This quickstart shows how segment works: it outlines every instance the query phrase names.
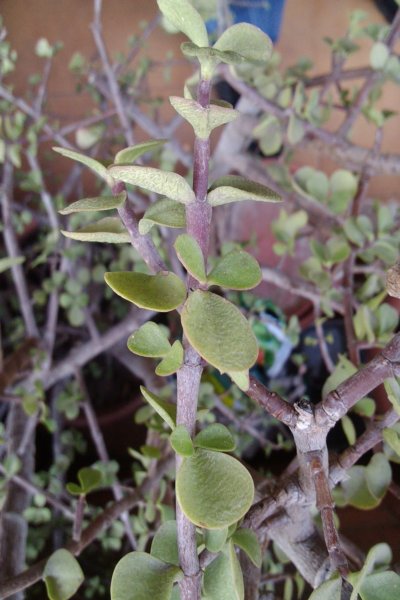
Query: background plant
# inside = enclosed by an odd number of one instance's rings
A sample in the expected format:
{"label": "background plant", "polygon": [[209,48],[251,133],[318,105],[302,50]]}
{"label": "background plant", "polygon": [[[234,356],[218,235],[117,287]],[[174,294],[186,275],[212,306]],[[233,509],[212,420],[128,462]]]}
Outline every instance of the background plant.
{"label": "background plant", "polygon": [[[125,58],[120,65],[111,65],[101,34],[100,3],[96,1],[93,31],[105,77],[76,55],[71,66],[86,81],[100,107],[109,99],[114,120],[103,125],[103,114],[62,131],[42,115],[51,60],[59,49],[41,40],[36,49],[46,62],[35,105],[14,96],[7,85],[2,86],[5,137],[2,204],[5,246],[8,256],[2,266],[11,268],[20,306],[5,292],[3,335],[8,356],[3,369],[2,391],[8,412],[5,451],[2,544],[13,544],[15,555],[5,551],[3,595],[17,593],[45,575],[49,597],[70,597],[82,579],[81,571],[70,555],[55,553],[47,564],[38,562],[22,576],[26,534],[22,522],[11,517],[17,505],[33,525],[28,554],[33,561],[44,550],[43,535],[54,549],[63,545],[64,532],[55,540],[50,538],[50,522],[73,523],[73,540],[66,547],[77,555],[106,527],[112,525],[111,533],[100,540],[105,551],[129,545],[141,552],[150,548],[153,558],[142,554],[128,555],[118,566],[113,580],[123,591],[135,589],[130,580],[136,568],[148,587],[154,569],[162,578],[167,597],[180,568],[186,576],[180,582],[181,597],[197,597],[199,588],[196,543],[206,548],[200,556],[205,594],[209,597],[242,597],[241,578],[234,546],[246,549],[254,563],[242,557],[246,596],[258,598],[259,589],[283,580],[288,598],[295,580],[301,593],[303,580],[286,569],[279,546],[313,587],[324,579],[328,556],[308,508],[316,502],[321,513],[331,565],[347,577],[346,561],[337,546],[326,472],[326,433],[339,418],[351,445],[329,469],[330,485],[339,483],[347,471],[351,477],[335,489],[335,501],[364,508],[377,505],[390,485],[396,493],[388,460],[396,461],[398,388],[393,378],[385,385],[395,409],[374,420],[374,402],[363,397],[380,382],[396,374],[397,338],[358,376],[359,350],[386,344],[397,326],[397,314],[385,301],[384,272],[397,259],[396,207],[368,206],[367,184],[375,169],[396,172],[398,158],[379,154],[382,123],[392,115],[376,109],[377,89],[388,79],[397,81],[398,58],[392,51],[398,25],[396,19],[391,30],[361,26],[361,15],[353,17],[346,39],[332,42],[335,69],[328,77],[309,79],[305,63],[280,76],[273,61],[256,67],[234,66],[234,74],[221,64],[217,69],[232,85],[268,114],[250,127],[264,155],[285,148],[279,160],[268,168],[257,158],[235,153],[230,140],[239,119],[227,126],[215,155],[215,172],[220,176],[232,168],[270,187],[250,186],[233,177],[212,183],[207,202],[199,202],[207,192],[206,162],[209,129],[236,116],[229,106],[208,108],[207,94],[194,101],[188,85],[185,98],[172,98],[175,109],[194,126],[197,137],[194,154],[194,193],[184,178],[171,172],[177,157],[187,167],[192,161],[173,140],[167,151],[160,141],[133,147],[132,119],[147,127],[148,135],[159,139],[169,137],[181,119],[161,128],[136,107],[130,90],[143,81],[150,64],[124,79]],[[238,289],[258,283],[258,266],[241,248],[228,248],[206,273],[209,206],[227,202],[230,215],[235,209],[232,200],[277,199],[278,193],[295,204],[273,226],[278,254],[294,253],[303,234],[312,234],[311,255],[302,266],[298,282],[264,267],[262,277],[312,301],[315,313],[315,338],[330,376],[323,389],[324,403],[314,409],[302,398],[301,385],[293,392],[291,405],[253,379],[248,389],[246,371],[255,359],[254,341],[248,325],[233,306],[204,290],[209,283]],[[184,367],[177,320],[148,322],[154,311],[178,308],[187,292],[175,276],[149,278],[145,269],[163,273],[167,262],[182,277],[182,264],[188,272],[190,294],[182,313],[184,331],[196,350],[216,368],[227,372],[262,408],[292,429],[300,466],[299,477],[267,481],[276,491],[263,491],[237,531],[205,528],[199,540],[186,517],[178,512],[177,538],[181,553],[177,564],[172,505],[170,444],[184,459],[183,482],[177,496],[196,525],[228,526],[248,509],[251,484],[243,469],[221,452],[234,450],[233,435],[212,421],[214,408],[238,431],[238,450],[243,450],[242,426],[232,406],[247,414],[255,409],[236,387],[222,391],[214,374],[200,384],[202,365],[187,346]],[[165,377],[177,370],[178,411],[175,417],[173,379],[158,393],[152,369],[131,357],[128,363],[145,383],[144,396],[150,406],[142,408],[136,418],[150,427],[145,446],[131,450],[133,491],[127,491],[116,478],[80,367],[145,321],[146,325],[129,339],[130,350],[160,360],[156,370]],[[76,150],[65,136],[75,128],[76,143],[118,164],[107,170],[100,162],[88,162],[111,187],[115,197],[105,199],[101,187],[97,199],[65,209],[65,199],[71,194],[79,198],[80,164],[56,193],[48,193],[36,146],[49,138],[76,155]],[[97,486],[109,487],[115,499],[102,513],[91,503],[82,480],[77,502],[65,494],[65,481],[75,453],[83,450],[82,439],[66,430],[62,435],[63,419],[73,418],[78,409],[85,414],[101,463],[92,465]],[[210,51],[200,19],[184,1],[180,9],[190,11],[183,27],[171,3],[165,2],[162,10],[192,39],[183,46],[184,53],[201,58],[203,90],[217,59],[236,63],[240,38],[231,32]],[[343,89],[339,98],[346,116],[339,132],[331,135],[323,128],[331,108],[330,86],[353,75],[342,68],[359,35],[369,35],[374,42],[364,84],[351,102]],[[197,469],[210,469],[199,457],[232,469],[232,477],[243,477],[242,495],[233,497],[234,512],[225,523],[202,494],[207,486],[186,485]],[[290,170],[290,147],[302,143],[315,136],[340,152],[356,171],[338,170],[329,177],[313,168]],[[389,565],[391,556],[386,546],[373,550],[357,582],[362,597],[367,597],[376,576],[380,589],[398,584],[394,573],[371,575],[374,565]],[[52,435],[55,462],[48,472],[33,474],[31,435],[40,421]],[[96,241],[132,241],[134,249],[112,252],[103,246],[71,245],[58,236],[59,223],[52,199],[67,212],[80,209],[68,222],[68,238]],[[377,125],[376,145],[369,154],[347,141],[347,135],[360,111]],[[329,337],[324,334],[324,318],[343,313],[348,355],[340,359],[329,349]],[[33,221],[51,224],[23,248],[29,265],[21,266],[18,233]],[[129,189],[129,203],[118,178],[154,193],[162,192],[168,198],[150,204],[140,222],[134,212],[142,212],[148,200],[141,191]],[[109,285],[148,310],[127,314],[127,305],[104,291],[102,281],[107,264]],[[383,431],[386,452],[375,454],[365,467],[353,464],[380,440]],[[120,218],[106,217],[93,226],[87,209],[117,208]],[[348,411],[352,407],[370,425],[358,439]],[[6,41],[1,43],[5,76],[17,59]],[[20,169],[16,188],[26,193],[22,204],[11,203],[14,168]],[[92,576],[84,592],[102,594],[109,584]],[[142,164],[126,169],[123,163],[148,160],[150,150],[164,172]],[[194,433],[196,385],[199,389],[201,433]],[[247,436],[256,437],[261,416],[243,423]],[[93,339],[68,352],[71,336],[86,337],[86,327]],[[170,230],[151,225],[182,227],[186,222],[188,234],[173,240]],[[223,317],[230,323],[223,351],[217,351]],[[274,425],[282,437],[267,440],[268,446],[286,444],[287,429]],[[71,588],[60,576],[65,560],[70,560]],[[207,338],[201,329],[214,312],[217,316]],[[115,274],[129,269],[134,261],[136,276]],[[340,595],[340,580],[332,581],[332,594]],[[264,572],[261,577],[259,542],[264,552]],[[130,149],[120,153],[120,132]],[[278,543],[275,551],[264,548],[270,538]],[[61,386],[62,379],[74,376],[76,383]],[[26,157],[30,172],[21,169],[21,156]],[[150,281],[158,288],[143,295]],[[244,51],[253,50],[244,36]],[[88,163],[87,156],[78,156],[78,163]],[[263,37],[256,51],[267,47]],[[309,90],[324,85],[319,94]],[[52,367],[52,355],[61,357]],[[26,333],[32,338],[19,345]],[[358,557],[350,556],[356,570]],[[173,333],[169,342],[166,323]],[[42,510],[46,502],[54,511]],[[249,141],[240,137],[244,149]]]}

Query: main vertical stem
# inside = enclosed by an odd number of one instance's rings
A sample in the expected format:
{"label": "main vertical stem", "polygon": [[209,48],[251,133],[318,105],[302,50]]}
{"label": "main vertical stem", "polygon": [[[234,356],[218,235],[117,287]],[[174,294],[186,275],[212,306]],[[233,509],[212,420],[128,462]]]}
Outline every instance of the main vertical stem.
{"label": "main vertical stem", "polygon": [[[203,253],[205,264],[207,264],[211,219],[211,207],[207,201],[208,178],[210,151],[210,139],[195,138],[194,147],[193,186],[196,199],[186,207],[186,214],[187,232],[197,240]],[[185,355],[184,365],[177,372],[177,423],[185,426],[192,437],[195,432],[198,395],[202,371],[201,358],[188,342],[184,339]],[[178,548],[180,564],[185,576],[179,584],[181,600],[200,600],[201,592],[201,576],[197,552],[196,535],[195,526],[185,517],[177,501],[176,507]],[[211,82],[207,80],[201,80],[198,89],[198,103],[204,108],[209,107]],[[198,282],[190,276],[189,285],[191,289],[198,287]],[[177,454],[176,463],[176,470],[178,473],[182,460]]]}

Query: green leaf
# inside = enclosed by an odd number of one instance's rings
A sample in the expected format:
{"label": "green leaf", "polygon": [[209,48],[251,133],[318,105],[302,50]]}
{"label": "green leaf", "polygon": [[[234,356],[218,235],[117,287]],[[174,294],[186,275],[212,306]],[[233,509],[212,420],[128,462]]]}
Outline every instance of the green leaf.
{"label": "green leaf", "polygon": [[209,450],[197,449],[192,457],[184,459],[178,472],[176,482],[176,493],[178,501],[187,518],[196,525],[209,529],[220,529],[230,525],[241,519],[251,506],[254,495],[254,485],[250,474],[242,464],[231,456],[218,452],[214,452]]}
{"label": "green leaf", "polygon": [[272,52],[272,43],[269,37],[260,29],[248,23],[238,23],[226,29],[214,45],[214,48],[223,51],[231,51],[241,56],[243,61],[258,63],[265,63],[270,59]]}
{"label": "green leaf", "polygon": [[117,294],[141,308],[145,308],[162,312],[168,312],[180,306],[185,299],[186,295],[186,288],[182,280],[172,272],[160,273],[154,275],[132,272],[107,272],[104,277],[106,282],[111,288]]}
{"label": "green leaf", "polygon": [[163,376],[168,376],[174,373],[182,366],[184,358],[184,351],[181,342],[178,340],[176,340],[169,351],[158,365],[155,370],[156,375]]}
{"label": "green leaf", "polygon": [[253,256],[241,249],[235,249],[220,258],[214,267],[207,277],[208,284],[213,284],[232,289],[239,290],[245,290],[253,288],[259,284],[262,278],[261,270],[257,261]]}
{"label": "green leaf", "polygon": [[92,170],[97,174],[110,185],[112,185],[112,179],[107,169],[103,164],[96,160],[91,157],[85,155],[65,148],[59,147],[53,147],[53,151],[54,151],[66,157],[81,163],[88,167]]}
{"label": "green leaf", "polygon": [[341,169],[335,171],[330,178],[331,195],[330,204],[334,213],[337,214],[346,209],[349,203],[355,196],[357,189],[358,182],[356,177],[349,171]]}
{"label": "green leaf", "polygon": [[154,224],[174,228],[183,228],[186,226],[185,207],[180,203],[166,198],[158,201],[151,205],[146,211],[143,217],[139,222],[139,233],[142,235],[146,235]]}
{"label": "green leaf", "polygon": [[290,116],[288,126],[287,135],[289,143],[293,145],[297,144],[303,139],[305,132],[303,121],[297,117],[292,113]]}
{"label": "green leaf", "polygon": [[165,422],[170,426],[173,431],[176,425],[176,405],[166,401],[160,398],[148,390],[143,386],[140,387],[141,392],[146,400]]}
{"label": "green leaf", "polygon": [[227,427],[219,423],[213,423],[201,431],[194,437],[194,446],[221,452],[230,452],[234,450],[236,446],[235,440]]}
{"label": "green leaf", "polygon": [[334,371],[326,380],[322,390],[322,398],[325,399],[328,394],[335,389],[343,382],[348,378],[354,374],[357,370],[353,363],[344,355],[340,355],[339,359]]}
{"label": "green leaf", "polygon": [[342,582],[340,578],[335,577],[335,578],[325,582],[315,590],[313,591],[308,600],[341,600]]}
{"label": "green leaf", "polygon": [[342,417],[341,422],[342,428],[345,434],[347,441],[350,445],[354,444],[356,440],[356,431],[353,423],[351,419],[346,415]]}
{"label": "green leaf", "polygon": [[138,158],[147,153],[155,150],[160,148],[165,144],[167,140],[152,140],[145,142],[129,147],[125,148],[117,153],[114,160],[114,164],[129,164],[135,162]]}
{"label": "green leaf", "polygon": [[206,283],[207,279],[205,271],[204,259],[201,248],[196,240],[188,234],[182,234],[177,237],[174,245],[178,258],[188,272],[196,279],[202,283]]}
{"label": "green leaf", "polygon": [[392,561],[392,553],[390,547],[384,543],[376,545],[369,551],[362,570],[357,574],[351,574],[350,580],[353,585],[353,589],[350,600],[357,600],[360,591],[364,585],[369,574],[374,570],[375,566],[386,566]]}
{"label": "green leaf", "polygon": [[189,341],[199,354],[212,365],[222,372],[241,371],[248,369],[254,364],[258,355],[257,341],[247,320],[233,304],[213,293],[198,290],[190,294],[184,306],[181,317],[183,330]]}
{"label": "green leaf", "polygon": [[53,55],[53,49],[52,47],[46,38],[40,38],[37,42],[35,47],[35,51],[36,55],[42,58],[51,58]]}
{"label": "green leaf", "polygon": [[208,529],[204,530],[204,540],[205,546],[209,551],[213,553],[217,553],[221,551],[226,542],[229,529],[227,527],[220,529]]}
{"label": "green leaf", "polygon": [[389,461],[383,453],[375,453],[372,457],[368,465],[365,470],[366,483],[369,490],[376,500],[380,501],[384,496],[392,480],[392,472]]}
{"label": "green leaf", "polygon": [[258,183],[243,178],[245,177],[229,175],[220,178],[213,183],[207,197],[209,202],[212,206],[216,206],[228,203],[247,200],[267,202],[277,202],[281,201],[281,197],[269,188]]}
{"label": "green leaf", "polygon": [[25,257],[21,256],[19,257],[11,258],[9,257],[1,259],[0,260],[0,273],[1,273],[16,265],[22,264],[25,260]]}
{"label": "green leaf", "polygon": [[276,154],[281,148],[283,141],[282,129],[279,121],[274,115],[266,115],[254,129],[253,132],[254,137],[259,141],[259,145],[261,150],[265,156],[270,156]]}
{"label": "green leaf", "polygon": [[155,323],[150,321],[141,326],[141,327],[130,335],[127,342],[128,349],[133,353],[142,356],[154,358],[165,357],[171,349],[171,345],[168,340],[168,334],[166,334],[165,329]]}
{"label": "green leaf", "polygon": [[161,12],[171,24],[188,37],[191,41],[199,46],[208,46],[208,36],[205,24],[202,18],[195,8],[186,0],[156,0]]}
{"label": "green leaf", "polygon": [[244,589],[243,578],[239,562],[235,552],[233,544],[229,542],[225,551],[220,554],[205,570],[203,581],[203,588],[205,596],[205,600],[244,600]]}
{"label": "green leaf", "polygon": [[177,527],[175,519],[165,522],[157,531],[153,539],[151,546],[151,555],[167,563],[179,567],[179,560],[177,538]]}
{"label": "green leaf", "polygon": [[384,381],[384,386],[389,400],[392,404],[397,413],[400,415],[400,386],[396,378],[389,378]]}
{"label": "green leaf", "polygon": [[77,212],[103,211],[115,209],[122,205],[126,199],[126,193],[125,191],[118,195],[111,197],[99,197],[82,199],[72,203],[63,209],[58,211],[61,215],[66,215]]}
{"label": "green leaf", "polygon": [[365,581],[361,587],[360,594],[362,600],[393,600],[400,596],[400,576],[396,573],[392,571],[387,571],[379,573],[374,573],[366,577]]}
{"label": "green leaf", "polygon": [[390,53],[389,49],[382,41],[378,41],[373,44],[371,49],[370,56],[370,61],[371,67],[375,70],[382,70],[385,66],[388,60]]}
{"label": "green leaf", "polygon": [[87,150],[96,144],[103,137],[105,130],[105,124],[101,123],[90,127],[82,127],[78,128],[75,132],[75,140],[76,144],[79,148],[83,150]]}
{"label": "green leaf", "polygon": [[256,567],[260,569],[262,562],[262,557],[261,548],[258,539],[256,535],[252,530],[244,528],[240,528],[235,531],[231,539],[234,544],[239,547],[245,552]]}
{"label": "green leaf", "polygon": [[231,108],[212,104],[206,108],[202,107],[199,103],[194,100],[173,96],[169,98],[171,104],[178,113],[191,124],[196,136],[202,139],[207,139],[210,135],[213,129],[232,121],[239,116],[239,112]]}
{"label": "green leaf", "polygon": [[154,224],[174,228],[183,228],[186,226],[185,207],[180,203],[166,198],[158,201],[151,205],[146,211],[143,217],[139,222],[139,233],[142,235],[146,235]]}
{"label": "green leaf", "polygon": [[185,457],[189,457],[193,455],[194,451],[193,443],[191,438],[185,426],[183,425],[177,425],[171,434],[169,439],[172,447],[176,453],[180,455]]}
{"label": "green leaf", "polygon": [[66,487],[70,494],[76,495],[87,494],[94,490],[100,486],[102,482],[102,474],[98,469],[87,467],[78,470],[78,479],[80,483],[80,486],[73,483],[68,483]]}
{"label": "green leaf", "polygon": [[230,371],[227,373],[235,384],[243,391],[246,392],[249,388],[250,384],[249,377],[249,372],[250,371],[247,370],[243,371]]}
{"label": "green leaf", "polygon": [[62,230],[61,233],[66,237],[77,241],[94,242],[117,243],[125,243],[130,242],[130,237],[128,232],[119,217],[107,217],[90,224],[74,232]]}
{"label": "green leaf", "polygon": [[383,430],[383,438],[384,440],[396,454],[400,457],[400,437],[396,430],[389,428],[387,428]]}
{"label": "green leaf", "polygon": [[329,189],[329,184],[327,176],[323,172],[319,171],[314,171],[307,180],[306,185],[306,189],[312,197],[322,202],[325,202],[327,198]]}
{"label": "green leaf", "polygon": [[111,600],[152,600],[169,600],[172,590],[173,584],[181,572],[176,566],[168,564],[144,552],[131,552],[123,557],[117,564],[112,575],[111,586]]}
{"label": "green leaf", "polygon": [[365,467],[359,466],[353,466],[348,471],[348,479],[344,480],[341,484],[346,502],[352,506],[365,510],[368,510],[376,507],[380,501],[369,491],[366,481],[366,471]]}
{"label": "green leaf", "polygon": [[151,167],[137,166],[126,166],[114,165],[109,167],[108,172],[116,179],[132,185],[136,185],[149,191],[161,194],[173,200],[186,204],[194,201],[195,195],[192,189],[183,177],[175,173]]}
{"label": "green leaf", "polygon": [[70,552],[64,549],[59,549],[50,556],[45,566],[42,577],[46,585],[48,598],[51,600],[67,600],[75,594],[84,580],[84,575],[78,562]]}

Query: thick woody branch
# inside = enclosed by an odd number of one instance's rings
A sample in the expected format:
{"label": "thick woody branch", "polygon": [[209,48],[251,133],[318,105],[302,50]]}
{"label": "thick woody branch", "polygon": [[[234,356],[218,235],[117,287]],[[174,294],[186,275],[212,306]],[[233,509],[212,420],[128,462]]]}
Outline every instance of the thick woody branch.
{"label": "thick woody branch", "polygon": [[376,356],[356,373],[341,384],[324,399],[316,408],[316,420],[319,425],[332,427],[356,402],[365,396],[379,385],[386,379],[394,376],[400,372],[400,334],[396,334],[386,347]]}
{"label": "thick woody branch", "polygon": [[276,393],[275,392],[271,392],[259,381],[254,377],[250,375],[250,387],[245,393],[274,417],[285,424],[290,427],[294,427],[297,422],[298,416],[292,405],[287,402]]}

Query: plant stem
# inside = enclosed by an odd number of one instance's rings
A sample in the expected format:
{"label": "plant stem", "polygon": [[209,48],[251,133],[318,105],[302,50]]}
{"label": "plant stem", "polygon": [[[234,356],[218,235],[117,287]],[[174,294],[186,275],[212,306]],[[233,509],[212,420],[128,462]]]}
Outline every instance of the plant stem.
{"label": "plant stem", "polygon": [[[196,137],[194,147],[193,188],[196,196],[195,201],[186,207],[187,232],[195,238],[201,248],[206,266],[208,251],[212,208],[207,202],[207,196],[210,152],[210,139],[201,139]],[[185,359],[184,364],[177,373],[177,424],[185,426],[191,436],[194,434],[197,409],[198,393],[202,371],[201,358],[185,339]],[[180,589],[181,600],[200,600],[201,587],[201,581],[196,539],[196,528],[186,517],[181,510],[178,501],[176,505],[178,547],[180,564],[185,576],[179,585]],[[198,102],[204,109],[209,105],[211,82],[207,80],[201,80],[198,89]],[[188,277],[188,285],[192,288],[198,287],[198,283],[193,277]],[[182,460],[178,455],[176,461],[176,469],[178,473]]]}

